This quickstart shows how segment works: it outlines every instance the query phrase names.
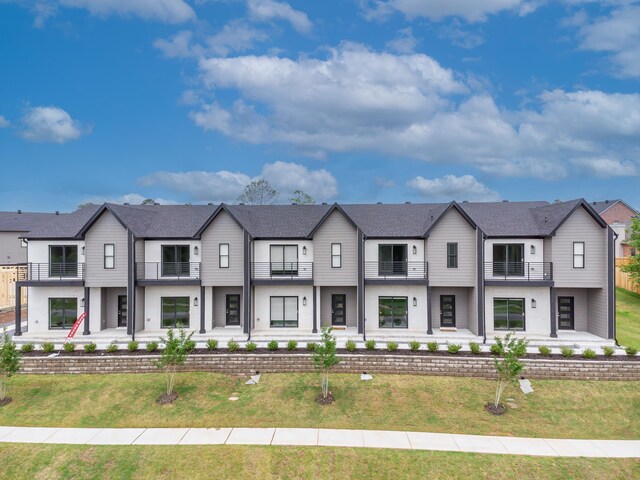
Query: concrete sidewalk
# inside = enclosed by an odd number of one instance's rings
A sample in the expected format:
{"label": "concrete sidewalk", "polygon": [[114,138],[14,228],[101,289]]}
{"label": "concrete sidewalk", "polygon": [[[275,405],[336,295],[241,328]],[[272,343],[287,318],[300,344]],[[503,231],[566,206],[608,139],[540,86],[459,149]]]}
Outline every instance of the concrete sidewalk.
{"label": "concrete sidewalk", "polygon": [[640,458],[640,440],[602,440],[550,439],[392,431],[286,428],[82,428],[0,427],[0,443],[72,444],[85,445],[265,445],[288,446],[319,446],[423,450],[561,457]]}

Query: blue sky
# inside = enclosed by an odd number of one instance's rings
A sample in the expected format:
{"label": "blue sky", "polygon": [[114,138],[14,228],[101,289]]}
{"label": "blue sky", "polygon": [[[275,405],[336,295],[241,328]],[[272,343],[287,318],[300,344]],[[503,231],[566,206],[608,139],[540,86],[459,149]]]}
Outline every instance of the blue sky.
{"label": "blue sky", "polygon": [[280,191],[280,202],[287,202],[293,189],[303,189],[318,201],[369,202],[566,199],[582,197],[592,200],[618,197],[640,207],[640,1],[535,0],[348,0],[323,2],[251,0],[0,0],[0,159],[3,175],[0,210],[71,210],[81,202],[137,202],[149,197],[164,203],[232,202],[251,179],[265,177]]}

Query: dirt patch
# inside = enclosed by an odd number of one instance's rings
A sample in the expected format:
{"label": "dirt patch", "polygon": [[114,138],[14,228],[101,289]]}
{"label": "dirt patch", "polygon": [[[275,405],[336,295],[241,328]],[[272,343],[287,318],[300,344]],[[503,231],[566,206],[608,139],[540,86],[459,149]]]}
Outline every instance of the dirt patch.
{"label": "dirt patch", "polygon": [[327,405],[331,404],[336,400],[331,392],[329,392],[326,398],[322,396],[322,394],[318,395],[315,400],[316,400],[316,402],[322,405]]}
{"label": "dirt patch", "polygon": [[502,415],[507,412],[506,411],[506,407],[502,404],[498,404],[497,408],[494,403],[488,403],[486,404],[485,405],[485,410],[496,416]]}
{"label": "dirt patch", "polygon": [[156,403],[160,405],[164,405],[173,403],[178,397],[177,391],[176,393],[175,391],[168,395],[164,393],[157,398]]}
{"label": "dirt patch", "polygon": [[12,401],[12,398],[10,397],[5,397],[4,399],[0,400],[0,407],[6,405]]}

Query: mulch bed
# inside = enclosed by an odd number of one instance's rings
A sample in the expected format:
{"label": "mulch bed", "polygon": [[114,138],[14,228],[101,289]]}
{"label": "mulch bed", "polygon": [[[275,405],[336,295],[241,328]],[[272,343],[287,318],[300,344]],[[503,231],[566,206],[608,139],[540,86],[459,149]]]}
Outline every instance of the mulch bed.
{"label": "mulch bed", "polygon": [[173,403],[178,397],[178,395],[175,391],[168,395],[165,392],[156,399],[156,403],[160,405],[164,405]]}
{"label": "mulch bed", "polygon": [[0,400],[0,407],[6,405],[12,401],[12,398],[10,397],[6,397],[2,400]]}
{"label": "mulch bed", "polygon": [[506,407],[502,404],[498,404],[497,408],[494,403],[487,403],[484,408],[489,412],[494,415],[497,416],[502,415],[507,412],[506,411]]}
{"label": "mulch bed", "polygon": [[325,399],[322,395],[322,394],[318,395],[315,400],[318,403],[322,405],[328,405],[334,402],[335,402],[334,396],[330,391]]}

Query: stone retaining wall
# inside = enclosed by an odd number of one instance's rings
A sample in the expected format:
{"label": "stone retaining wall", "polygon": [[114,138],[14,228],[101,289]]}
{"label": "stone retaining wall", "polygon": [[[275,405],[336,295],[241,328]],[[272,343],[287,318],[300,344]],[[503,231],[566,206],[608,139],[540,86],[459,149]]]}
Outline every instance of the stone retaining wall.
{"label": "stone retaining wall", "polygon": [[[341,355],[342,361],[336,368],[335,372],[354,373],[368,372],[373,373],[416,374],[487,378],[495,378],[493,358],[484,357],[416,356],[396,354],[382,355],[347,355]],[[309,354],[257,354],[243,353],[239,354],[200,354],[190,356],[182,371],[202,371],[244,375],[254,374],[257,370],[261,373],[308,372],[315,371]],[[159,356],[61,356],[52,358],[44,357],[23,357],[20,372],[24,374],[86,374],[109,373],[146,373],[159,371],[155,365]],[[640,362],[630,361],[566,360],[546,359],[525,359],[526,368],[524,373],[528,378],[537,379],[614,380],[640,381]]]}

